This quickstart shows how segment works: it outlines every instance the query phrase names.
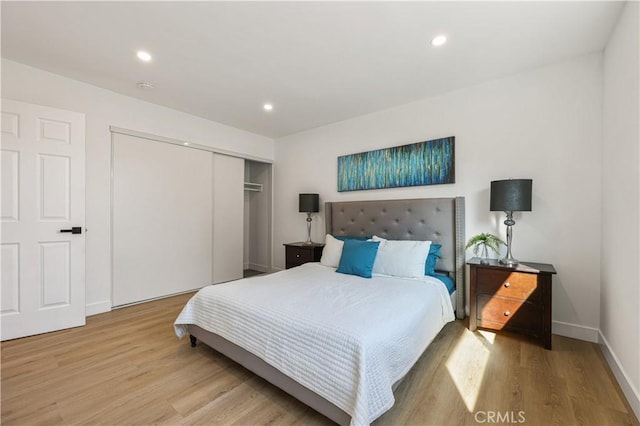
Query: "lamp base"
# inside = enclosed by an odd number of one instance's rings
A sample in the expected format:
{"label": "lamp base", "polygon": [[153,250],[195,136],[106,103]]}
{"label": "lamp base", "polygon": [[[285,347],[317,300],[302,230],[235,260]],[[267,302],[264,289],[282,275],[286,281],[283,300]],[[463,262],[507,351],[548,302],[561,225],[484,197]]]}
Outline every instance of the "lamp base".
{"label": "lamp base", "polygon": [[306,240],[305,244],[313,244],[312,240],[311,239],[311,224],[312,220],[311,213],[309,212],[307,212],[307,220],[306,218],[307,224],[307,242]]}
{"label": "lamp base", "polygon": [[512,228],[515,223],[513,219],[513,211],[505,211],[507,217],[504,223],[507,227],[506,234],[507,232],[507,250],[506,257],[499,260],[499,263],[510,267],[514,267],[518,265],[518,260],[513,257],[511,252],[512,242]]}
{"label": "lamp base", "polygon": [[511,258],[501,258],[503,259],[499,259],[499,263],[508,266],[516,266],[520,263],[519,262],[517,259]]}

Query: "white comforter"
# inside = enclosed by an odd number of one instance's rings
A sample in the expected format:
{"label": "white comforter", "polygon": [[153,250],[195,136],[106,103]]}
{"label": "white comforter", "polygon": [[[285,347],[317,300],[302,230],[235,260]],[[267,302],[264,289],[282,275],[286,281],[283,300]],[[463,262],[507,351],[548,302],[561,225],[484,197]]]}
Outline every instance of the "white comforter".
{"label": "white comforter", "polygon": [[351,415],[351,425],[369,424],[395,404],[391,386],[406,374],[444,325],[455,318],[447,290],[441,282],[429,276],[419,280],[384,277],[363,278],[338,273],[317,263],[308,263],[299,267],[276,273],[203,288],[187,304],[175,322],[175,333],[182,338],[187,332],[186,324],[194,324],[239,345]]}

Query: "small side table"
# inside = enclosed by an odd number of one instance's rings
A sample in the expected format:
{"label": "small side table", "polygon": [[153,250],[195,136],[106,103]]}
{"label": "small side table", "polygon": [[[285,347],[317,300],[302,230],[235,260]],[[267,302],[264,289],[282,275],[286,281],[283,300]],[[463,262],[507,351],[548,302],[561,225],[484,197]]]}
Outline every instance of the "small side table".
{"label": "small side table", "polygon": [[469,329],[474,332],[478,327],[494,330],[506,330],[529,335],[539,340],[547,350],[551,348],[552,276],[557,273],[553,265],[529,262],[524,262],[512,267],[504,265],[493,259],[484,264],[480,258],[472,258],[466,262],[470,267],[470,310]]}
{"label": "small side table", "polygon": [[319,262],[321,258],[324,244],[318,243],[294,242],[282,244],[286,247],[285,248],[286,270],[303,264],[309,262]]}

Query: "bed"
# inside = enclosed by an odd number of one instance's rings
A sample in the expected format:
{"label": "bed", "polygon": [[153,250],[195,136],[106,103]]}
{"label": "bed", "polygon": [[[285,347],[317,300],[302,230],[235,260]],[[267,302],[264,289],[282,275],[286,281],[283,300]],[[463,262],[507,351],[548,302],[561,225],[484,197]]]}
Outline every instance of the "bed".
{"label": "bed", "polygon": [[458,318],[464,318],[464,198],[335,202],[325,203],[326,231],[337,237],[369,237],[373,235],[390,240],[426,240],[443,245],[435,270],[452,278],[456,286],[453,300],[443,284],[430,276],[410,279],[377,275],[370,279],[352,275],[336,273],[335,269],[314,262],[277,273],[204,288],[189,301],[175,323],[176,334],[180,337],[190,334],[192,346],[199,340],[242,365],[339,424],[368,424],[394,405],[393,391],[443,326],[453,319],[454,308]]}

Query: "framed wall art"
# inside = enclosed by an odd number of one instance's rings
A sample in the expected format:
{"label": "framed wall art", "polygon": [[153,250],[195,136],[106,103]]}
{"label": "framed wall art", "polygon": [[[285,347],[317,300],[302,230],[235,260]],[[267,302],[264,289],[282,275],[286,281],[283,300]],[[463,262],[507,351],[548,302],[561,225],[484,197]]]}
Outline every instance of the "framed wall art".
{"label": "framed wall art", "polygon": [[338,192],[374,189],[444,184],[455,183],[455,136],[444,138],[342,156],[338,156]]}

